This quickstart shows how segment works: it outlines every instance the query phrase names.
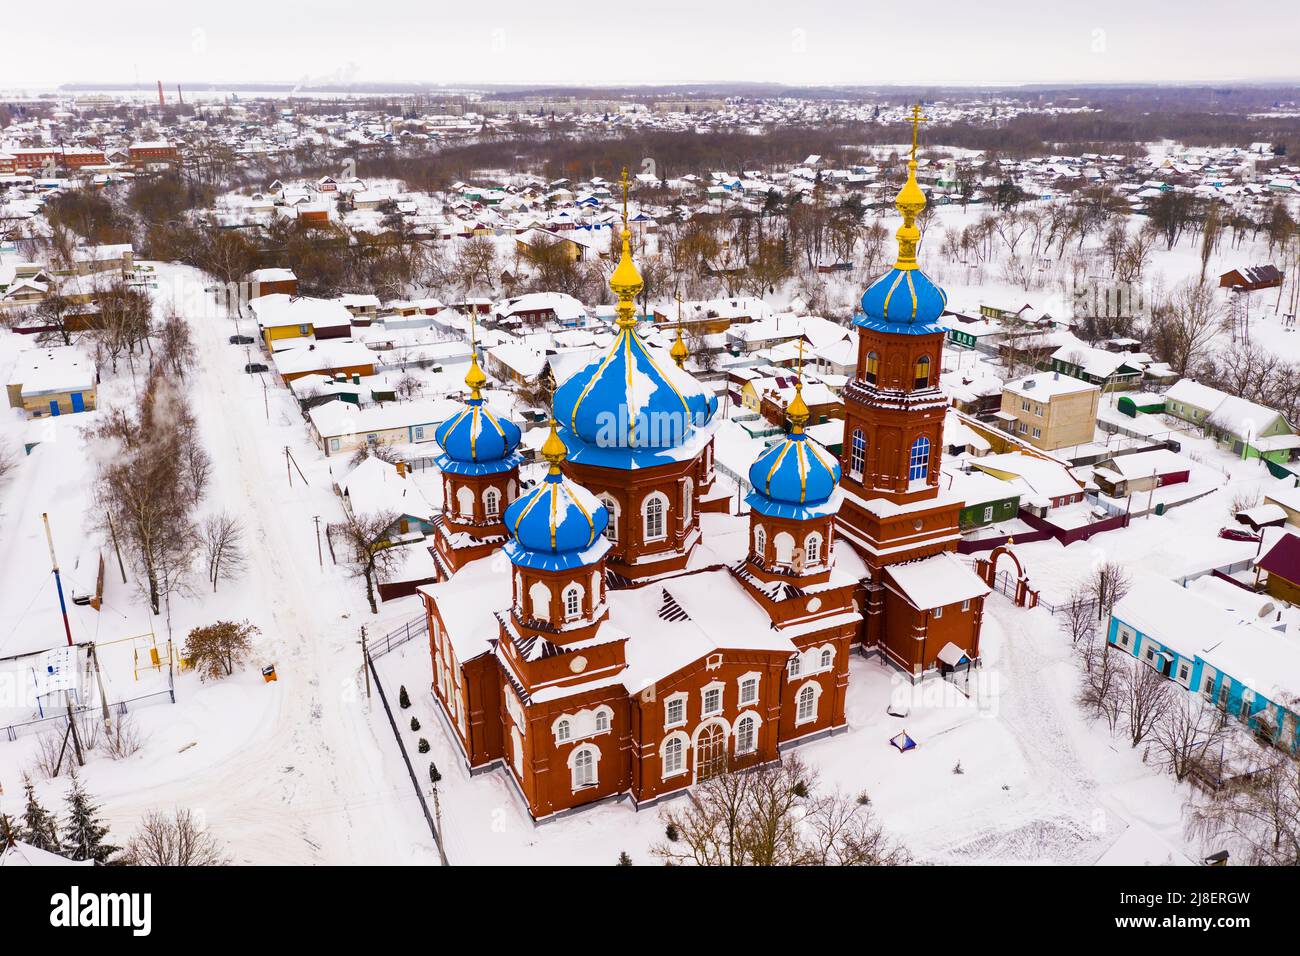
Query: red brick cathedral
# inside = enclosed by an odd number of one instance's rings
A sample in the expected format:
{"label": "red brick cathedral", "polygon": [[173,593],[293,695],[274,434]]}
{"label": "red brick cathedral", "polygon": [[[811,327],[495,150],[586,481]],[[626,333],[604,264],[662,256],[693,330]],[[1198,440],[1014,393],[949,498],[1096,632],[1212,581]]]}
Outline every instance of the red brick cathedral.
{"label": "red brick cathedral", "polygon": [[[435,539],[441,582],[420,588],[428,613],[434,697],[472,773],[501,767],[537,820],[613,797],[648,806],[728,767],[743,768],[775,760],[783,748],[844,730],[849,654],[855,642],[916,676],[931,668],[965,668],[976,660],[984,584],[953,557],[959,502],[941,495],[937,482],[944,405],[937,386],[943,332],[935,325],[944,297],[915,265],[915,217],[925,200],[914,180],[915,154],[901,194],[900,263],[864,294],[858,374],[849,391],[844,465],[804,432],[808,412],[799,387],[787,411],[790,433],[764,450],[750,468],[745,544],[728,554],[727,493],[715,490],[713,451],[718,401],[684,370],[685,344],[662,351],[639,336],[633,301],[643,284],[630,252],[624,197],[623,253],[610,283],[618,298],[616,339],[605,354],[558,383],[550,435],[541,450],[548,474],[526,491],[519,480],[519,428],[490,412],[480,392],[485,378],[472,362],[467,407],[436,430],[447,505]],[[710,520],[716,538],[701,533]]]}

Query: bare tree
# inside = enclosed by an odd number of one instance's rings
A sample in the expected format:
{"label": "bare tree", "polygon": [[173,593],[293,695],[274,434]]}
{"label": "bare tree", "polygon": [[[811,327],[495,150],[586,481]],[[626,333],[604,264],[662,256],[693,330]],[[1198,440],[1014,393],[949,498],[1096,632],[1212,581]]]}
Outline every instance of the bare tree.
{"label": "bare tree", "polygon": [[1123,669],[1120,683],[1124,710],[1124,715],[1131,745],[1135,748],[1161,723],[1172,703],[1170,682],[1163,674],[1137,660],[1125,657],[1129,665]]}
{"label": "bare tree", "polygon": [[419,379],[408,373],[402,376],[397,382],[394,387],[394,393],[399,400],[408,401],[412,399],[423,390],[423,386]]}
{"label": "bare tree", "polygon": [[1224,317],[1214,286],[1189,281],[1178,289],[1169,300],[1155,305],[1152,311],[1152,338],[1161,357],[1183,377],[1200,360],[1223,326]]}
{"label": "bare tree", "polygon": [[818,775],[793,754],[749,770],[727,770],[695,785],[685,801],[661,812],[668,840],[652,847],[651,853],[666,863],[711,866],[757,865],[762,866],[893,865],[911,862],[907,851],[884,834],[865,795],[850,797],[838,792],[818,794]]}
{"label": "bare tree", "polygon": [[378,586],[388,580],[401,563],[401,553],[388,545],[387,536],[399,516],[389,510],[367,514],[348,513],[344,522],[330,525],[330,533],[342,535],[349,552],[353,574],[365,580],[367,597],[372,613],[378,614]]}
{"label": "bare tree", "polygon": [[222,844],[197,820],[189,809],[179,809],[170,815],[160,811],[152,811],[145,815],[139,829],[126,846],[124,862],[138,866],[221,866],[230,864]]}
{"label": "bare tree", "polygon": [[197,353],[189,324],[181,315],[173,310],[167,313],[156,334],[160,361],[167,370],[178,378],[182,378],[196,361]]}
{"label": "bare tree", "polygon": [[1109,644],[1095,634],[1083,642],[1083,673],[1077,699],[1081,707],[1095,719],[1104,720],[1111,734],[1115,733],[1122,709],[1123,669],[1124,665],[1118,653],[1112,653],[1109,649]]}
{"label": "bare tree", "polygon": [[242,525],[237,517],[227,512],[210,515],[202,522],[203,545],[208,579],[216,593],[219,581],[229,581],[237,579],[245,569],[246,563]]}
{"label": "bare tree", "polygon": [[1222,787],[1210,797],[1189,807],[1187,811],[1186,828],[1188,834],[1205,842],[1222,841],[1229,843],[1246,865],[1293,866],[1300,865],[1300,763],[1288,755],[1275,753],[1269,756],[1265,766],[1248,776]]}
{"label": "bare tree", "polygon": [[1226,722],[1223,714],[1196,694],[1176,694],[1150,732],[1162,757],[1162,765],[1180,782],[1221,745],[1226,735]]}
{"label": "bare tree", "polygon": [[1108,560],[1097,565],[1086,583],[1087,593],[1095,605],[1095,612],[1098,620],[1108,619],[1116,604],[1127,594],[1131,587],[1131,578],[1123,566],[1113,561]]}
{"label": "bare tree", "polygon": [[1086,585],[1079,584],[1071,591],[1062,608],[1063,625],[1071,640],[1072,645],[1077,646],[1082,642],[1091,641],[1097,630],[1097,618],[1094,598]]}

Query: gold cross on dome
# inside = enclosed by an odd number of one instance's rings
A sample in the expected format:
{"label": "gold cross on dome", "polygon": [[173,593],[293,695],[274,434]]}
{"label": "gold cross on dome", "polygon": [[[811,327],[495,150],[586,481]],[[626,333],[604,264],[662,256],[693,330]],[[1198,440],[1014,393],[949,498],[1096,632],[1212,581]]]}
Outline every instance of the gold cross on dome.
{"label": "gold cross on dome", "polygon": [[911,160],[915,162],[917,154],[920,123],[929,121],[929,118],[922,115],[921,106],[919,103],[912,107],[910,122],[913,128],[912,135]]}
{"label": "gold cross on dome", "polygon": [[625,228],[628,220],[629,175],[627,167],[623,166],[621,176],[621,181],[623,193],[623,220]]}

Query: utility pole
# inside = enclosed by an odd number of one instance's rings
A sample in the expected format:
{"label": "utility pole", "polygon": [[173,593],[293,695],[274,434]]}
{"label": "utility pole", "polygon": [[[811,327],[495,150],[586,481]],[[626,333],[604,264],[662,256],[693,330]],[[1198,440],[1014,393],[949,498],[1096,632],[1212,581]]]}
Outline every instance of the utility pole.
{"label": "utility pole", "polygon": [[363,654],[363,671],[365,675],[365,682],[367,698],[369,701],[371,697],[371,687],[369,667],[369,657],[367,643],[366,624],[361,625],[361,643]]}
{"label": "utility pole", "polygon": [[67,645],[72,647],[73,643],[68,615],[61,582],[61,576],[56,557],[47,513],[43,513],[42,518],[47,539],[62,619],[65,630]]}
{"label": "utility pole", "polygon": [[122,558],[113,520],[110,512],[106,512],[106,516],[119,568],[123,583],[127,584],[127,578]]}
{"label": "utility pole", "polygon": [[323,556],[320,533],[320,517],[318,514],[314,519],[316,534],[316,540],[318,548],[318,563],[323,569]]}

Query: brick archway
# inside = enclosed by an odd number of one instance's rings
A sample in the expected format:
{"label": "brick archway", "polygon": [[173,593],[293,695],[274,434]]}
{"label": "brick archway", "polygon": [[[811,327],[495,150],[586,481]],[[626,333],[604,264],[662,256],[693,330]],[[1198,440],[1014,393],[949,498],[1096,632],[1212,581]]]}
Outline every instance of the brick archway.
{"label": "brick archway", "polygon": [[975,563],[976,572],[990,588],[997,590],[998,563],[1004,555],[1010,558],[1015,568],[1014,583],[1014,594],[1010,594],[1017,606],[1028,608],[1037,606],[1039,599],[1039,592],[1030,588],[1028,576],[1018,556],[1011,546],[1013,542],[1009,539],[1006,544],[998,546],[986,557],[977,559]]}

